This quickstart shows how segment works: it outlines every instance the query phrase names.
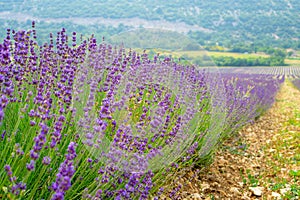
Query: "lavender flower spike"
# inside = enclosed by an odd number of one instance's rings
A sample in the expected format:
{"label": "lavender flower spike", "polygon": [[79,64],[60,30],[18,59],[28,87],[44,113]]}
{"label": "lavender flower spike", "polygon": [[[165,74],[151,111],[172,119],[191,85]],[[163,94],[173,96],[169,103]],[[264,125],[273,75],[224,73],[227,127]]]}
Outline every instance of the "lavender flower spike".
{"label": "lavender flower spike", "polygon": [[65,161],[62,163],[61,164],[59,168],[59,171],[56,176],[57,177],[55,182],[52,184],[52,188],[55,192],[52,197],[52,200],[63,200],[64,198],[65,193],[71,186],[71,181],[73,174],[74,176],[75,171],[73,163],[73,161],[76,157],[77,155],[75,149],[76,151],[76,143],[71,141],[68,147],[68,153],[65,155],[66,157]]}

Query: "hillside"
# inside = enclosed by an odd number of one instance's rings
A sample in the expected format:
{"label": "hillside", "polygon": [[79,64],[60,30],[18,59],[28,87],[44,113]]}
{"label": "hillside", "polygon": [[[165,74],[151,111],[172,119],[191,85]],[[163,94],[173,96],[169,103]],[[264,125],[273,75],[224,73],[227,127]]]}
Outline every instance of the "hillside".
{"label": "hillside", "polygon": [[249,1],[239,0],[235,0],[233,4],[231,0],[216,0],[212,1],[206,0],[197,1],[183,0],[167,0],[163,1],[153,0],[113,0],[107,1],[101,0],[97,1],[79,0],[68,1],[46,0],[41,1],[37,0],[5,0],[0,2],[0,24],[1,32],[6,26],[23,27],[34,19],[40,22],[40,27],[45,28],[57,32],[57,29],[62,26],[80,31],[84,34],[98,33],[107,37],[140,27],[171,30],[186,34],[197,41],[200,45],[213,45],[217,44],[232,48],[238,48],[240,44],[249,46],[255,48],[255,46],[268,46],[290,48],[300,48],[300,15],[298,11],[300,10],[300,3],[296,0],[255,0]]}

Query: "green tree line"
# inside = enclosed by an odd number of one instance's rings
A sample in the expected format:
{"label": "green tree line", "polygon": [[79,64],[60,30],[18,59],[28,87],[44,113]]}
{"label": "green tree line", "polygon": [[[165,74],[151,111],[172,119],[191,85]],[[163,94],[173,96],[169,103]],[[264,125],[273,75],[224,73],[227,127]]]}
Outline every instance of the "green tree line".
{"label": "green tree line", "polygon": [[267,57],[247,58],[238,58],[227,56],[221,56],[215,57],[217,56],[212,56],[212,58],[214,62],[217,66],[283,66],[285,65],[284,61],[284,57],[275,56]]}

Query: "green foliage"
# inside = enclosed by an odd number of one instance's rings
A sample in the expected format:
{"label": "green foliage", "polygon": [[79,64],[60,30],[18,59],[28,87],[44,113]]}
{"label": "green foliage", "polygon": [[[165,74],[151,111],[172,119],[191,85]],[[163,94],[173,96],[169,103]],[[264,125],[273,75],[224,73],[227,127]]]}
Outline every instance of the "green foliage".
{"label": "green foliage", "polygon": [[191,39],[183,35],[176,32],[154,29],[145,29],[141,28],[141,29],[132,30],[121,33],[113,36],[108,39],[113,44],[117,44],[115,45],[122,44],[126,47],[134,48],[149,49],[158,48],[162,49],[179,50],[183,48],[181,47],[196,49],[200,49],[199,45],[192,43]]}
{"label": "green foliage", "polygon": [[194,43],[190,43],[186,45],[183,49],[185,51],[196,51],[201,49],[199,45],[200,44]]}
{"label": "green foliage", "polygon": [[251,58],[253,57],[245,58],[237,58],[229,56],[221,56],[215,57],[217,56],[212,56],[213,61],[214,61],[217,66],[283,66],[285,65],[284,61],[284,57],[274,56],[269,57],[265,57]]}

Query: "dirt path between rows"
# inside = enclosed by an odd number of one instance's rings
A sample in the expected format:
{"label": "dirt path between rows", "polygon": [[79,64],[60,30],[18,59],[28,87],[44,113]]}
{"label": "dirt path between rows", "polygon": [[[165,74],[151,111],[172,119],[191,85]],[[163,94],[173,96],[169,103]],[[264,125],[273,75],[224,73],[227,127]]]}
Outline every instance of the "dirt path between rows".
{"label": "dirt path between rows", "polygon": [[239,131],[238,136],[226,142],[225,146],[220,150],[216,154],[212,165],[189,183],[188,192],[185,187],[184,199],[263,199],[298,199],[300,191],[300,117],[300,91],[293,87],[290,81],[286,81],[277,95],[275,105],[262,116],[253,124],[250,124]]}

